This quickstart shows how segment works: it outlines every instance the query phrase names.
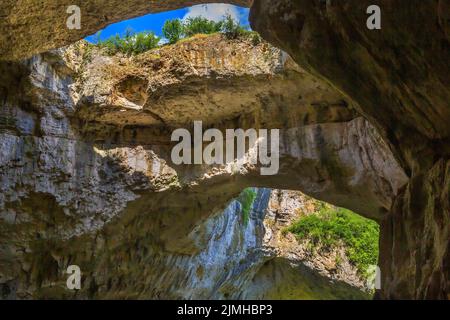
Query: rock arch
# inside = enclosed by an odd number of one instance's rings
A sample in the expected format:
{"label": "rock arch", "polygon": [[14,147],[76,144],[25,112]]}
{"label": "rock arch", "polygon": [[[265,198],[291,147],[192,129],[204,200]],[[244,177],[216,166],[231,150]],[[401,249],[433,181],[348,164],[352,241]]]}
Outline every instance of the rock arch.
{"label": "rock arch", "polygon": [[[288,52],[299,65],[310,73],[321,76],[356,103],[356,107],[381,134],[408,177],[409,184],[400,190],[382,223],[381,263],[383,278],[380,298],[448,298],[450,278],[449,182],[450,178],[449,146],[450,92],[450,36],[448,20],[449,5],[444,1],[379,1],[383,9],[384,29],[377,33],[371,33],[363,27],[365,9],[371,1],[340,2],[330,1],[256,0],[251,11],[252,24],[266,39]],[[88,18],[83,31],[71,33],[61,27],[63,22],[54,22],[60,18],[61,7],[54,8],[48,0],[41,8],[27,8],[19,2],[2,1],[0,13],[5,17],[0,24],[3,29],[1,59],[15,60],[70,43],[112,22],[153,11],[168,10],[167,2],[132,1],[127,10],[118,10],[120,2],[112,1],[100,8],[90,1],[83,2],[96,16]],[[173,8],[207,1],[171,1]],[[249,1],[231,1],[236,4],[249,5]],[[39,14],[51,8],[54,15]],[[417,21],[422,21],[419,27]]]}

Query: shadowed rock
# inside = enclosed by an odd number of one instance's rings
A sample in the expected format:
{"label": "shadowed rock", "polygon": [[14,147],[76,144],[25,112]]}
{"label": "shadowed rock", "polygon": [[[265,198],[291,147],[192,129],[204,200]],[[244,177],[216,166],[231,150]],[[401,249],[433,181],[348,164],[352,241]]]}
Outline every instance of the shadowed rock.
{"label": "shadowed rock", "polygon": [[410,178],[410,184],[397,196],[394,206],[382,225],[382,233],[380,262],[383,280],[380,298],[436,298],[447,299],[449,294],[450,232],[449,197],[450,113],[450,28],[449,19],[450,9],[448,1],[377,1],[382,10],[382,30],[372,30],[366,29],[367,9],[371,1],[305,1],[282,0],[278,1],[260,0],[255,2],[251,12],[252,27],[259,31],[266,40],[288,52],[299,65],[309,72],[325,79],[354,100],[357,108],[379,131]]}
{"label": "shadowed rock", "polygon": [[[221,212],[246,187],[266,187],[302,190],[315,197],[348,207],[380,221],[392,205],[392,200],[406,181],[405,175],[373,127],[352,110],[352,102],[325,82],[305,73],[279,51],[266,44],[253,44],[245,38],[231,41],[213,35],[161,49],[157,59],[155,51],[132,58],[110,57],[94,51],[89,59],[83,53],[83,45],[36,56],[26,62],[1,64],[6,85],[2,93],[2,112],[0,172],[2,179],[0,202],[1,232],[1,279],[9,288],[17,285],[17,297],[67,296],[60,275],[69,262],[80,263],[89,277],[89,287],[80,294],[92,297],[131,297],[124,277],[153,279],[162,267],[173,282],[167,282],[160,290],[150,285],[139,285],[141,297],[205,297],[212,292],[201,293],[171,291],[182,278],[175,276],[173,262],[184,260],[188,263],[211,245],[210,219]],[[241,168],[234,165],[174,165],[170,158],[171,147],[170,136],[175,125],[186,124],[197,117],[219,129],[232,128],[264,127],[281,129],[280,154],[280,170],[277,175],[262,177],[258,166],[245,162]],[[207,88],[219,82],[221,88],[198,92],[209,112],[204,112],[188,99],[194,87]],[[227,103],[215,99],[216,90],[230,99],[236,95],[254,103],[247,111],[234,101]],[[173,55],[189,52],[193,46],[201,59],[185,60],[175,65]],[[212,54],[210,47],[224,48],[223,41],[237,54]],[[232,81],[222,81],[225,76],[232,80],[242,77],[248,79],[245,92]],[[239,250],[241,233],[233,233],[233,250]],[[145,120],[147,108],[162,119]],[[260,77],[270,79],[263,84],[266,91],[259,91]],[[166,69],[152,69],[155,62],[162,62]],[[154,92],[147,83],[162,83]],[[116,117],[117,109],[123,109],[124,117]],[[131,104],[141,104],[141,109],[127,108]],[[168,85],[155,79],[170,79]],[[111,275],[107,279],[100,275],[106,271]],[[217,237],[232,236],[222,232]],[[155,264],[149,264],[147,259],[155,259]],[[107,288],[115,288],[109,296]],[[240,61],[255,61],[245,65]],[[195,87],[189,80],[195,77]],[[184,103],[175,103],[179,97]]]}
{"label": "shadowed rock", "polygon": [[[128,1],[92,0],[48,0],[44,1],[7,0],[0,2],[0,29],[4,31],[0,36],[0,60],[17,60],[32,57],[30,56],[73,43],[100,30],[113,23],[147,14],[173,10],[200,4],[212,3],[218,1],[204,0],[132,0]],[[78,6],[81,11],[81,29],[69,29],[66,22],[73,13],[67,13],[68,8],[74,5]],[[252,0],[225,0],[220,2],[249,7]]]}

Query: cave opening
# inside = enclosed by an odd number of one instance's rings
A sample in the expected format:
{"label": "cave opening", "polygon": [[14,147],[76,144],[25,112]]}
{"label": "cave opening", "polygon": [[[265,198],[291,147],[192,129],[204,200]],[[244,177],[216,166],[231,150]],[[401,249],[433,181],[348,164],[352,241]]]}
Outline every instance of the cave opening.
{"label": "cave opening", "polygon": [[299,191],[274,189],[246,188],[237,199],[240,204],[236,213],[240,216],[244,228],[256,228],[262,221],[263,227],[261,239],[261,248],[270,253],[267,260],[254,273],[252,280],[244,287],[243,295],[247,297],[270,299],[371,299],[376,289],[379,289],[379,270],[378,266],[379,246],[379,224],[353,212],[310,197]]}
{"label": "cave opening", "polygon": [[[109,39],[116,37],[124,38],[128,35],[144,34],[148,36],[151,32],[160,40],[159,45],[171,43],[173,44],[171,36],[177,41],[200,34],[213,34],[221,31],[221,24],[227,16],[231,17],[234,21],[245,29],[250,29],[249,14],[249,8],[239,6],[230,4],[216,3],[210,3],[191,6],[179,9],[147,14],[142,16],[130,19],[126,19],[109,25],[108,26],[85,38],[89,42],[95,44],[103,43]],[[178,21],[182,25],[177,25]]]}
{"label": "cave opening", "polygon": [[[232,297],[235,282],[213,293],[203,284],[215,283],[217,274],[197,265],[191,273],[204,280],[198,282],[185,280],[176,293],[163,286],[159,273],[175,259],[184,267],[195,265],[194,260],[206,265],[212,256],[200,247],[206,243],[218,246],[226,274],[232,277],[234,268],[224,262],[242,262],[238,270],[248,270],[244,255],[230,256],[229,248],[239,249],[245,230],[260,231],[253,226],[251,203],[257,201],[260,190],[244,191],[233,203],[238,223],[227,215],[214,215],[245,186],[254,185],[301,191],[381,222],[383,285],[379,298],[448,298],[448,172],[448,155],[439,141],[447,141],[447,78],[448,34],[441,4],[405,4],[412,17],[398,18],[396,9],[386,12],[384,25],[394,31],[373,33],[357,27],[365,12],[364,3],[347,8],[353,14],[344,14],[339,4],[299,6],[299,2],[282,0],[287,6],[272,7],[270,1],[260,0],[252,8],[252,22],[265,38],[235,25],[204,23],[207,32],[179,39],[180,23],[170,24],[172,38],[162,35],[162,23],[157,30],[124,25],[119,33],[110,29],[89,37],[83,46],[48,50],[71,43],[114,21],[150,12],[179,8],[184,1],[157,3],[154,8],[142,1],[122,12],[116,8],[101,9],[93,5],[86,29],[66,31],[60,24],[61,10],[51,7],[42,24],[36,25],[35,18],[44,16],[35,3],[20,13],[25,19],[1,19],[8,45],[0,47],[0,57],[26,70],[14,81],[6,84],[0,93],[8,117],[0,126],[4,170],[0,172],[6,183],[0,198],[2,239],[9,253],[15,241],[24,253],[35,240],[48,225],[28,223],[18,207],[35,191],[52,196],[61,208],[61,217],[71,216],[66,235],[81,235],[70,259],[84,262],[80,248],[91,248],[103,258],[87,263],[92,288],[107,288],[109,296],[126,296],[125,274],[115,269],[109,279],[99,279],[95,272],[114,265],[110,253],[126,265],[144,297]],[[203,118],[209,120],[208,126],[281,128],[280,174],[261,179],[250,164],[232,171],[216,166],[176,167],[170,160],[168,130]],[[363,233],[377,228],[342,208],[317,203],[314,214],[303,214],[279,231],[282,237],[289,237],[308,257],[323,251],[334,271],[349,263],[359,275],[378,263],[374,259],[376,232]],[[4,291],[7,296],[30,298],[34,284],[27,282],[30,266],[21,255],[1,259],[0,281],[21,282],[17,289]],[[156,287],[143,287],[135,263],[151,265]],[[403,46],[397,46],[398,33],[418,34]],[[202,45],[215,37],[209,49],[220,53],[210,60]],[[61,269],[67,265],[68,259],[51,252]],[[245,33],[247,45],[229,39]],[[275,273],[272,258],[264,275]],[[52,283],[43,278],[37,285],[52,288]],[[21,238],[15,224],[26,230],[27,238]],[[118,236],[111,242],[102,238],[104,234]],[[190,8],[175,18],[184,21]],[[182,276],[166,275],[167,283]],[[94,240],[85,235],[89,231],[99,236]],[[234,233],[223,232],[229,228],[242,227]],[[251,1],[229,0],[247,6]],[[213,35],[220,28],[225,38]],[[286,263],[278,274],[286,276]],[[424,21],[418,30],[414,21]],[[266,40],[289,52],[272,47]],[[254,233],[263,239],[268,233]],[[164,257],[154,263],[153,256]],[[423,54],[414,55],[418,47]],[[91,295],[102,297],[100,291]]]}
{"label": "cave opening", "polygon": [[[57,183],[75,180],[74,185],[89,185],[70,193],[56,187],[48,193],[59,192],[55,199],[65,198],[63,217],[73,212],[82,214],[85,218],[81,227],[74,222],[63,231],[69,234],[81,234],[99,227],[99,247],[87,258],[74,249],[72,259],[87,273],[90,287],[98,291],[86,293],[91,297],[120,295],[135,288],[143,272],[151,284],[141,290],[145,297],[243,298],[282,297],[291,299],[308,298],[347,298],[362,297],[361,291],[338,279],[339,286],[329,282],[346,268],[357,274],[356,259],[351,263],[341,239],[335,239],[335,233],[349,231],[337,229],[330,236],[328,247],[322,248],[322,237],[303,244],[297,229],[299,222],[292,217],[291,225],[284,223],[283,213],[276,211],[274,220],[267,211],[275,190],[246,188],[220,216],[209,198],[217,199],[220,206],[236,193],[247,176],[254,175],[251,166],[233,167],[230,173],[225,168],[205,168],[198,165],[188,169],[175,167],[168,157],[166,132],[161,127],[175,127],[198,120],[208,120],[207,127],[231,128],[268,127],[272,128],[287,127],[282,138],[293,137],[286,145],[295,152],[286,156],[281,175],[269,185],[285,185],[288,181],[300,189],[308,184],[297,186],[297,175],[313,172],[321,178],[313,180],[322,183],[324,172],[318,172],[309,159],[302,163],[292,162],[292,158],[301,159],[295,149],[316,143],[321,152],[320,157],[333,156],[335,161],[325,163],[335,171],[340,170],[337,157],[327,151],[327,128],[353,119],[354,115],[341,95],[302,71],[280,50],[271,46],[248,28],[248,10],[227,5],[208,5],[144,17],[112,25],[99,33],[64,49],[59,61],[58,53],[44,54],[41,60],[32,60],[44,74],[33,78],[56,84],[55,89],[66,88],[57,81],[74,81],[82,97],[74,107],[77,117],[84,120],[97,130],[94,134],[95,147],[89,137],[80,135],[80,144],[74,147],[56,140],[57,147],[47,147],[56,153],[47,157],[74,159],[56,175]],[[73,106],[56,104],[52,110],[42,115],[43,135],[65,140],[66,130],[79,129],[67,120],[65,112]],[[271,224],[284,245],[266,243],[274,253],[290,243],[293,255],[305,254],[293,269],[285,256],[270,256],[270,264],[263,252],[268,232],[264,232],[264,224]],[[162,32],[167,21],[183,21],[185,37],[174,43]],[[321,257],[333,265],[325,276],[306,266],[305,259],[310,256]],[[38,284],[44,296],[58,293],[44,274]],[[203,184],[202,176],[212,177],[216,175],[226,183],[218,190]],[[126,227],[112,249],[105,239],[116,236],[116,229],[121,229],[122,218]],[[89,241],[82,237],[76,240],[78,248],[89,248]],[[248,147],[237,156],[242,162],[254,143],[250,141]],[[276,268],[275,278],[266,277],[266,268]],[[115,270],[113,260],[120,262],[127,271]],[[65,266],[66,258],[57,256],[57,266]],[[287,214],[298,219],[299,207]],[[74,75],[58,64],[73,66]],[[114,142],[106,142],[111,129],[114,133]],[[312,87],[320,91],[319,98],[310,93]],[[313,141],[301,141],[298,137],[313,137]],[[107,274],[104,279],[96,273],[98,269]],[[317,236],[318,230],[308,230],[309,235]],[[289,278],[294,286],[284,287]],[[171,266],[174,255],[180,261]],[[109,224],[111,216],[120,218]],[[48,249],[47,256],[58,255]],[[253,281],[242,287],[248,277]],[[154,191],[167,196],[153,196]],[[326,207],[330,216],[333,209]],[[183,279],[174,284],[172,279]],[[235,22],[225,20],[227,15]],[[325,252],[319,256],[315,251]]]}

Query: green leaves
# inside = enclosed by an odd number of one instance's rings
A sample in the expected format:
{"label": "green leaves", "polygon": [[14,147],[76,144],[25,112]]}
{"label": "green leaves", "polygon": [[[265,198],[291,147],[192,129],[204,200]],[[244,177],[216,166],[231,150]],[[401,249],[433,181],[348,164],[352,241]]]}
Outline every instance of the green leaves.
{"label": "green leaves", "polygon": [[193,18],[189,18],[185,21],[184,26],[184,33],[186,37],[191,37],[197,34],[210,34],[217,33],[221,31],[223,22],[218,22],[212,21],[202,17],[195,17]]}
{"label": "green leaves", "polygon": [[222,31],[228,39],[236,39],[241,36],[248,32],[248,31],[237,22],[228,14],[229,15],[226,15],[224,20],[223,20],[221,28],[222,28]]}
{"label": "green leaves", "polygon": [[238,200],[241,204],[242,208],[242,214],[244,225],[247,225],[249,221],[251,209],[252,209],[254,201],[255,201],[257,194],[252,188],[246,188],[240,195],[238,199]]}
{"label": "green leaves", "polygon": [[366,275],[369,265],[377,265],[378,253],[379,249],[378,245],[379,233],[379,227],[377,223],[371,220],[362,217],[348,210],[334,207],[321,203],[318,213],[303,217],[290,226],[287,230],[295,235],[300,239],[304,239],[309,238],[315,244],[330,248],[337,245],[340,241],[344,243],[349,260],[356,266],[361,274]]}
{"label": "green leaves", "polygon": [[[229,39],[235,39],[243,35],[250,33],[247,29],[234,20],[230,15],[225,15],[222,21],[217,22],[201,17],[188,18],[184,22],[179,19],[167,20],[162,29],[163,36],[167,39],[170,44],[174,44],[184,38],[188,38],[200,34],[206,34],[223,33]],[[113,55],[120,52],[128,55],[139,54],[158,47],[161,39],[152,32],[147,31],[136,33],[132,29],[127,29],[122,37],[118,34],[105,40],[101,40],[100,33],[97,33],[96,39],[97,45],[102,48],[106,48],[108,54]],[[252,42],[256,45],[260,43],[261,39],[256,33],[251,33],[253,35]]]}
{"label": "green leaves", "polygon": [[149,32],[147,31],[136,33],[130,29],[127,29],[124,37],[120,37],[118,34],[107,39],[103,41],[99,39],[97,41],[97,45],[102,48],[106,48],[109,55],[113,55],[119,52],[129,55],[137,54],[142,53],[155,48],[158,47],[160,40],[153,32]]}
{"label": "green leaves", "polygon": [[241,26],[239,22],[236,22],[229,14],[224,16],[223,20],[217,22],[215,21],[209,20],[203,17],[194,17],[186,19],[184,22],[179,19],[169,20],[165,22],[163,29],[163,34],[170,44],[173,44],[182,39],[191,37],[200,34],[207,34],[222,33],[229,39],[235,39],[250,32],[245,27]]}
{"label": "green leaves", "polygon": [[167,20],[164,25],[162,30],[164,37],[168,40],[170,44],[173,44],[179,41],[184,35],[184,27],[180,19],[176,19],[172,20]]}
{"label": "green leaves", "polygon": [[218,22],[212,21],[202,17],[195,17],[186,19],[183,23],[180,19],[168,20],[165,23],[162,30],[164,37],[168,40],[171,45],[177,42],[181,39],[191,37],[198,34],[211,34],[220,32],[222,29],[223,22]]}

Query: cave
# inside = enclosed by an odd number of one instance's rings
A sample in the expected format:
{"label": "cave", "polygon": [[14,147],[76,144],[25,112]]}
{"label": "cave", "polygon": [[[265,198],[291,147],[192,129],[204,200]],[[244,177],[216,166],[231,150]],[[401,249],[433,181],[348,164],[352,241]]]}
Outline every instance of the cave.
{"label": "cave", "polygon": [[[267,0],[225,0],[221,2],[250,8],[250,28],[261,36],[227,40],[220,34],[197,37],[132,57],[107,55],[82,39],[113,23],[151,13],[163,12],[216,1],[109,1],[107,5],[91,0],[78,4],[83,14],[80,29],[67,30],[64,12],[74,0],[42,1],[23,8],[8,0],[0,4],[0,43],[0,183],[0,273],[1,299],[61,298],[74,299],[184,299],[319,298],[330,299],[450,299],[450,290],[450,56],[450,6],[446,0],[376,1],[382,12],[382,29],[369,30],[365,24],[371,1]],[[328,207],[348,209],[379,224],[379,287],[366,296],[335,274],[324,276],[302,263],[293,264],[280,254],[265,256],[261,251],[271,215],[267,205],[272,197],[299,192],[297,198],[326,202]],[[276,175],[260,176],[261,164],[244,161],[243,166],[174,164],[171,160],[171,132],[180,126],[191,130],[193,121],[201,121],[210,129],[280,129],[279,171]],[[77,291],[66,290],[66,268],[77,264],[84,270],[83,287]],[[245,209],[240,197],[249,187],[256,195],[250,211]],[[217,261],[224,263],[211,269],[208,248],[215,248]],[[302,247],[298,238],[290,236],[294,251]],[[249,248],[244,240],[248,231],[254,240]],[[227,261],[231,249],[235,255]]]}

